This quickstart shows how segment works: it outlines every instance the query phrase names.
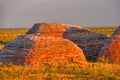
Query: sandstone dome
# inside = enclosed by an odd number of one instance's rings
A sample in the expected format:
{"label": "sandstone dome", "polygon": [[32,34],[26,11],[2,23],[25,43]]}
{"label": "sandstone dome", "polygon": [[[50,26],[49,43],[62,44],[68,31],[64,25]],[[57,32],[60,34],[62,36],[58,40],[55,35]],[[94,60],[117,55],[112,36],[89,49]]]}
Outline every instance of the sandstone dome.
{"label": "sandstone dome", "polygon": [[41,35],[29,34],[25,34],[27,35],[23,35],[16,38],[16,39],[9,43],[5,45],[5,47],[0,53],[0,61],[4,63],[13,63],[17,65],[32,65],[49,64],[53,64],[61,62],[63,63],[72,62],[79,62],[86,61],[85,57],[83,53],[82,49],[81,49],[75,44],[71,41],[63,38],[61,37],[54,37]]}
{"label": "sandstone dome", "polygon": [[106,58],[107,60],[108,58],[109,63],[120,63],[120,25],[111,36],[111,37],[107,39],[105,44],[102,48],[99,54],[99,58],[102,57]]}
{"label": "sandstone dome", "polygon": [[81,28],[79,26],[68,24],[54,23],[38,23],[34,24],[32,28],[26,33],[29,34],[40,34],[48,36],[58,37],[62,37],[64,33],[65,33],[67,29],[74,27],[75,28]]}
{"label": "sandstone dome", "polygon": [[98,56],[98,54],[101,49],[102,48],[107,37],[106,35],[99,33],[92,32],[86,29],[76,25],[67,24],[53,23],[37,23],[39,24],[35,24],[27,33],[28,34],[40,34],[48,36],[59,37],[63,37],[63,38],[71,40],[73,42],[80,47],[83,51],[88,61],[96,61],[96,60]]}

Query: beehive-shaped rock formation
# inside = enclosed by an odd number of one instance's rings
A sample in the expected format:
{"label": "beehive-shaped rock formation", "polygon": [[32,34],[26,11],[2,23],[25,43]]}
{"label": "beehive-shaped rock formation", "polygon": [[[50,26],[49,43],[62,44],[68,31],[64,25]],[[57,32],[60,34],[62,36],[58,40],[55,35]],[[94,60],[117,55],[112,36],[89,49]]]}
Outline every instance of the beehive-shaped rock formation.
{"label": "beehive-shaped rock formation", "polygon": [[0,52],[0,61],[4,63],[13,63],[17,65],[25,65],[25,64],[29,65],[33,65],[48,64],[53,64],[61,62],[63,63],[72,62],[77,62],[86,61],[85,57],[81,49],[75,44],[71,41],[63,38],[61,37],[54,37],[41,35],[33,34],[25,34],[27,35],[20,36],[16,38],[16,39],[11,42],[7,44],[6,45],[4,49]]}
{"label": "beehive-shaped rock formation", "polygon": [[29,34],[42,34],[48,36],[58,37],[62,37],[64,33],[65,33],[67,29],[74,27],[75,28],[81,28],[79,26],[68,24],[52,23],[36,23],[38,24],[34,24],[32,28],[26,33]]}
{"label": "beehive-shaped rock formation", "polygon": [[79,26],[67,24],[51,23],[37,23],[39,24],[35,24],[27,33],[28,34],[41,34],[49,36],[60,37],[62,37],[68,39],[72,41],[76,44],[81,48],[82,48],[85,55],[87,59],[87,60],[92,61],[96,61],[98,54],[101,49],[101,48],[104,44],[106,38],[107,38],[104,34],[92,32],[83,28]]}
{"label": "beehive-shaped rock formation", "polygon": [[108,38],[105,44],[101,50],[99,54],[99,58],[104,57],[107,59],[109,59],[107,60],[111,63],[120,63],[120,25],[111,36],[109,39]]}

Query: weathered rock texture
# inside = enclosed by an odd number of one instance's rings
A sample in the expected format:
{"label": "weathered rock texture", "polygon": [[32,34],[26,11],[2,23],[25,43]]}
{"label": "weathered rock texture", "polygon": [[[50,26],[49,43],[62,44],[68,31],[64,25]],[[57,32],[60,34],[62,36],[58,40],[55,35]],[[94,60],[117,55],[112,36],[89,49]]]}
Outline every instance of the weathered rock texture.
{"label": "weathered rock texture", "polygon": [[67,24],[51,23],[39,23],[41,24],[36,24],[26,33],[29,34],[41,34],[49,36],[60,37],[62,37],[68,39],[72,41],[76,44],[81,48],[82,48],[85,55],[87,59],[87,60],[92,61],[96,61],[98,54],[101,49],[101,48],[104,44],[105,40],[107,37],[103,34],[92,32],[90,32],[90,31],[80,27],[80,26],[73,25]]}
{"label": "weathered rock texture", "polygon": [[109,39],[107,39],[105,44],[101,50],[99,54],[99,58],[104,57],[107,59],[109,59],[107,60],[111,63],[120,63],[120,27],[118,27],[114,33],[113,33]]}
{"label": "weathered rock texture", "polygon": [[63,36],[63,37],[72,41],[76,44],[81,48],[82,48],[85,55],[88,61],[96,61],[98,56],[98,54],[101,49],[104,45],[104,43],[107,37],[103,34],[92,32],[89,31],[84,29],[76,28],[71,28],[67,30]]}
{"label": "weathered rock texture", "polygon": [[67,29],[74,27],[75,28],[81,28],[79,26],[68,24],[52,23],[36,23],[38,24],[34,24],[32,28],[26,33],[29,34],[42,34],[48,36],[58,37],[62,37],[64,33],[65,33]]}
{"label": "weathered rock texture", "polygon": [[77,62],[86,61],[85,57],[81,49],[75,44],[71,41],[63,38],[61,37],[53,37],[34,34],[25,34],[27,35],[20,36],[16,38],[16,39],[11,42],[7,44],[6,45],[4,49],[0,52],[0,61],[4,63],[9,63],[11,62],[18,65],[25,65],[25,64],[29,65],[33,65],[48,64],[54,64],[60,62],[64,63],[71,62]]}

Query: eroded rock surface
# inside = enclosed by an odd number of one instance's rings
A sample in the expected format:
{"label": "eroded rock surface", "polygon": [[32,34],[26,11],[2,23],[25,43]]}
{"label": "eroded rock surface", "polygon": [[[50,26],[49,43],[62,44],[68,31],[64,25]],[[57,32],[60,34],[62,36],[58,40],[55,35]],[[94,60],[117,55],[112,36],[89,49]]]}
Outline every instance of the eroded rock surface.
{"label": "eroded rock surface", "polygon": [[72,62],[77,62],[86,61],[85,57],[83,53],[82,49],[81,49],[75,44],[71,41],[63,38],[61,37],[53,37],[41,35],[29,34],[25,34],[27,35],[20,36],[16,38],[16,39],[11,42],[7,44],[6,45],[4,49],[0,52],[0,61],[4,63],[13,63],[17,65],[32,65],[49,64],[53,64],[61,62],[63,63]]}
{"label": "eroded rock surface", "polygon": [[5,47],[0,53],[0,61],[4,63],[11,63],[11,62],[17,65],[31,65],[48,64],[52,64],[62,62],[62,63],[73,62],[79,62],[83,61],[85,62],[87,57],[88,62],[89,61],[96,61],[99,52],[104,44],[105,41],[107,37],[103,34],[92,32],[83,28],[79,26],[69,24],[51,23],[37,23],[39,24],[35,24],[25,35],[21,35],[11,42],[5,45]]}
{"label": "eroded rock surface", "polygon": [[99,54],[99,58],[103,57],[107,59],[108,59],[109,63],[120,63],[120,25],[111,36],[111,37],[107,39],[105,44],[101,50]]}
{"label": "eroded rock surface", "polygon": [[39,24],[35,24],[27,33],[28,34],[41,34],[49,36],[60,37],[62,37],[68,39],[72,41],[76,44],[81,48],[82,48],[85,55],[88,61],[96,61],[99,52],[103,46],[106,39],[107,38],[106,35],[99,33],[92,32],[83,28],[79,26],[67,24],[53,23],[37,23]]}
{"label": "eroded rock surface", "polygon": [[83,51],[88,61],[96,61],[98,56],[98,54],[101,49],[104,45],[104,43],[107,37],[103,34],[92,32],[89,31],[84,29],[76,28],[72,28],[68,30],[67,30],[63,36],[63,37],[72,41],[76,44],[82,49],[83,49]]}
{"label": "eroded rock surface", "polygon": [[80,28],[79,26],[68,24],[54,23],[37,23],[35,24],[34,24],[32,28],[26,33],[29,34],[40,34],[48,36],[58,37],[62,37],[63,35],[66,31],[68,29],[73,27]]}

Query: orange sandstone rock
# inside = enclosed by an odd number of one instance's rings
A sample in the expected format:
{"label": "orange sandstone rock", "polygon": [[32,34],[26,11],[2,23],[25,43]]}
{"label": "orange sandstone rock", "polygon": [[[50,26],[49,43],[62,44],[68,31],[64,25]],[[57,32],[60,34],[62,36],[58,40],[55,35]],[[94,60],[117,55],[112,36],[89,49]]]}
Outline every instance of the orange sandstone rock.
{"label": "orange sandstone rock", "polygon": [[113,33],[109,39],[108,38],[105,44],[101,50],[99,54],[99,58],[104,56],[107,60],[108,58],[108,61],[111,63],[120,63],[120,27],[118,27],[114,33]]}
{"label": "orange sandstone rock", "polygon": [[4,49],[0,52],[0,61],[4,63],[11,63],[11,62],[17,65],[31,65],[35,66],[33,65],[48,64],[53,64],[61,62],[63,63],[72,62],[77,62],[86,61],[85,57],[83,53],[82,49],[81,49],[75,44],[71,41],[63,38],[61,37],[54,37],[39,35],[32,34],[28,34],[26,35],[20,36],[18,37],[14,40],[6,45]]}
{"label": "orange sandstone rock", "polygon": [[63,38],[71,40],[73,42],[79,46],[83,51],[88,61],[96,61],[96,60],[98,56],[98,54],[104,44],[105,41],[107,37],[106,36],[106,35],[99,33],[92,32],[81,27],[76,25],[67,24],[53,23],[37,23],[39,24],[35,24],[27,33],[28,34],[40,34],[48,36],[59,37],[63,37]]}
{"label": "orange sandstone rock", "polygon": [[80,28],[79,26],[68,24],[52,23],[36,23],[38,24],[34,24],[32,28],[26,33],[29,34],[40,34],[48,36],[58,37],[62,37],[63,35],[66,31],[68,29],[73,27]]}

